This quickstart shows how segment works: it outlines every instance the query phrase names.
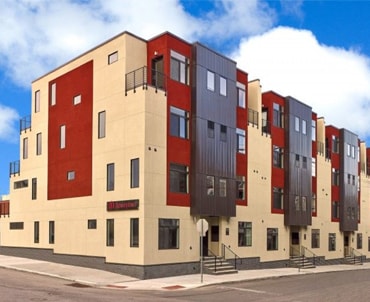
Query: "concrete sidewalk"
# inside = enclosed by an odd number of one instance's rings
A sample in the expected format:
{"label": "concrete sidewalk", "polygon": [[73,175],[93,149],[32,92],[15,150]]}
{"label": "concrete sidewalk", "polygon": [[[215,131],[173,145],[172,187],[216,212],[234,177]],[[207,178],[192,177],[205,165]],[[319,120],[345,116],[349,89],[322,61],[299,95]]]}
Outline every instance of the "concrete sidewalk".
{"label": "concrete sidewalk", "polygon": [[200,274],[187,275],[154,279],[142,280],[101,270],[87,268],[67,265],[37,260],[0,255],[0,267],[60,278],[74,282],[97,287],[104,287],[120,289],[143,290],[180,290],[194,288],[208,285],[250,280],[254,280],[287,276],[321,273],[339,271],[351,270],[370,269],[370,262],[359,265],[336,265],[320,266],[310,269],[284,268],[252,270],[246,270],[240,271],[236,274],[223,275],[219,276],[204,274],[202,283]]}

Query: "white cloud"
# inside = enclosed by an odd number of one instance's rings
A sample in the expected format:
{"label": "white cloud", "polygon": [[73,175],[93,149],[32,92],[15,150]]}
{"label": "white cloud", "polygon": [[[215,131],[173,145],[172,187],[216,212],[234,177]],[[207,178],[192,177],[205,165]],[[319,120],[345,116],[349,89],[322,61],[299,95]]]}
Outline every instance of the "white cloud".
{"label": "white cloud", "polygon": [[1,119],[0,128],[0,140],[6,141],[9,142],[17,143],[19,139],[19,133],[16,129],[16,126],[19,120],[19,116],[17,112],[13,109],[9,107],[4,106],[0,104],[0,121]]}
{"label": "white cloud", "polygon": [[0,66],[5,69],[9,78],[19,85],[28,87],[31,81],[51,69],[115,35],[126,30],[144,38],[150,38],[168,30],[190,41],[206,36],[221,41],[220,37],[230,38],[241,34],[246,35],[259,33],[271,27],[274,21],[274,14],[263,1],[226,0],[216,1],[212,11],[204,16],[195,17],[187,13],[179,0],[163,0],[159,1],[145,0],[60,0],[56,1],[44,0],[2,0],[0,15]]}
{"label": "white cloud", "polygon": [[312,107],[314,112],[325,118],[326,124],[331,124],[339,128],[345,128],[356,133],[363,139],[370,136],[370,129],[368,121],[370,114],[370,59],[352,50],[341,49],[320,44],[312,32],[305,30],[300,30],[284,27],[280,27],[271,30],[261,35],[252,37],[241,42],[238,50],[232,57],[238,62],[238,66],[249,73],[249,79],[260,78],[263,91],[272,90],[284,96],[290,95]]}

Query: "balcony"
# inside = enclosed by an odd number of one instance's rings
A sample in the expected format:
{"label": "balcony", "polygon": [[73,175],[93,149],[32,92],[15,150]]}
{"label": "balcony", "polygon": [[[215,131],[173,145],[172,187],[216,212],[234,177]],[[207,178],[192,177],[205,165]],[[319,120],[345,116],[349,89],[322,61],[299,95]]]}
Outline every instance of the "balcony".
{"label": "balcony", "polygon": [[140,68],[126,74],[125,77],[125,95],[127,96],[128,91],[132,90],[135,94],[137,88],[142,87],[142,89],[147,89],[148,85],[154,87],[156,92],[160,89],[166,92],[166,88],[167,78],[165,74],[156,70],[151,70],[150,80],[147,70],[148,67],[144,66]]}
{"label": "balcony", "polygon": [[27,130],[31,130],[31,116],[29,115],[30,116],[26,116],[20,119],[20,133],[25,132],[27,132]]}
{"label": "balcony", "polygon": [[263,119],[262,120],[262,134],[265,134],[266,136],[271,134],[271,122],[267,120]]}
{"label": "balcony", "polygon": [[259,124],[258,121],[258,112],[252,109],[248,108],[248,124],[251,124],[253,128],[255,125],[258,129]]}
{"label": "balcony", "polygon": [[17,161],[11,162],[9,168],[9,177],[17,175],[20,175],[20,162],[19,160]]}

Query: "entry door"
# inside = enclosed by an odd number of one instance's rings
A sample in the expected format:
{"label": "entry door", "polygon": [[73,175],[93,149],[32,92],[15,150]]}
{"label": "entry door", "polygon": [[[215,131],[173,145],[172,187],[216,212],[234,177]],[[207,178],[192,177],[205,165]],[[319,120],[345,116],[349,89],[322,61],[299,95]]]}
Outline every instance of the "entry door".
{"label": "entry door", "polygon": [[345,234],[344,237],[344,256],[349,256],[349,251],[350,247],[349,244],[350,240],[350,236],[347,234]]}
{"label": "entry door", "polygon": [[164,87],[164,67],[163,56],[159,56],[161,57],[157,57],[152,60],[152,85],[158,88],[163,89]]}
{"label": "entry door", "polygon": [[200,239],[203,243],[203,255],[201,256],[208,256],[208,231],[206,231],[205,236],[201,237],[201,239]]}

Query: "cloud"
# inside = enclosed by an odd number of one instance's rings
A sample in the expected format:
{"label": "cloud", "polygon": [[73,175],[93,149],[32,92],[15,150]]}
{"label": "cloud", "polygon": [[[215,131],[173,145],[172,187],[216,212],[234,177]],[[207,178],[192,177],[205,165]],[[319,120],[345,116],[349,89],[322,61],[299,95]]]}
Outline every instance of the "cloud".
{"label": "cloud", "polygon": [[9,107],[4,106],[0,104],[0,121],[1,119],[0,128],[0,140],[8,142],[17,143],[18,143],[19,139],[19,133],[16,129],[16,126],[19,121],[19,116],[17,112],[13,109]]}
{"label": "cloud", "polygon": [[370,114],[370,59],[356,51],[327,46],[319,43],[313,33],[307,30],[300,30],[284,27],[278,27],[263,34],[246,39],[240,43],[238,51],[232,55],[240,68],[247,71],[250,79],[260,78],[263,91],[272,90],[284,96],[290,95],[312,107],[314,112],[325,118],[326,123],[339,128],[345,128],[356,133],[363,139],[370,136],[370,129],[368,125],[368,118]]}
{"label": "cloud", "polygon": [[56,1],[44,0],[2,0],[0,15],[0,67],[6,70],[7,77],[20,86],[29,87],[31,81],[50,70],[111,37],[126,30],[147,39],[166,31],[170,31],[179,36],[190,41],[194,39],[222,41],[239,36],[260,33],[268,29],[273,25],[275,18],[274,11],[268,7],[267,3],[259,0],[217,0],[203,15],[193,16],[185,10],[184,5],[178,0],[145,1],[129,0],[60,0]]}

